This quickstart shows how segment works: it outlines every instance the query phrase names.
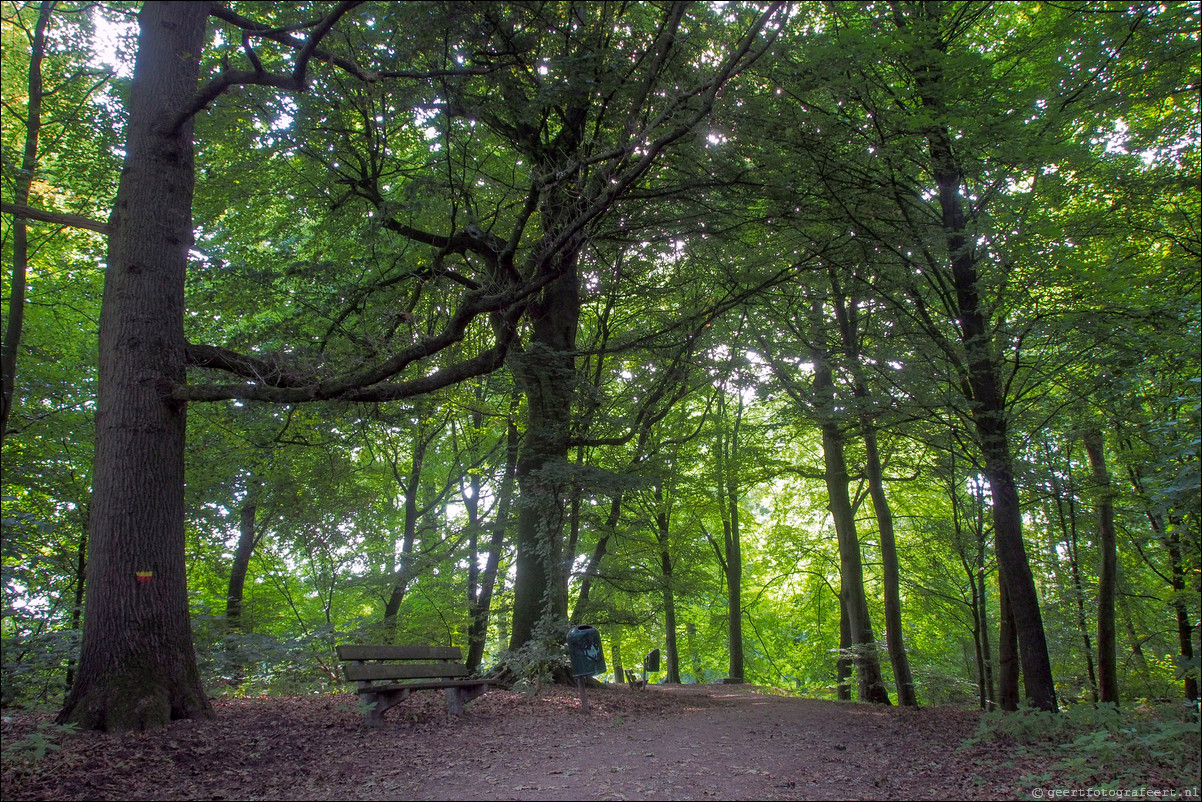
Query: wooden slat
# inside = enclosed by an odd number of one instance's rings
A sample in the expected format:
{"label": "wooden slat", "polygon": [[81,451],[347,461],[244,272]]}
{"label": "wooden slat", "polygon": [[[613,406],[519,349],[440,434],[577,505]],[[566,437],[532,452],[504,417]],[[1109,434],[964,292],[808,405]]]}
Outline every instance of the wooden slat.
{"label": "wooden slat", "polygon": [[336,649],[340,660],[462,660],[462,652],[460,648],[454,647],[411,645],[404,646],[392,645],[338,645]]}
{"label": "wooden slat", "polygon": [[468,672],[465,666],[460,663],[402,664],[348,662],[344,664],[344,672],[348,681],[407,679],[467,677]]}
{"label": "wooden slat", "polygon": [[357,689],[356,693],[367,694],[403,690],[408,690],[412,691],[442,689],[448,687],[456,687],[464,689],[473,689],[494,684],[492,680],[486,679],[467,679],[469,680],[424,681],[401,684],[373,685]]}

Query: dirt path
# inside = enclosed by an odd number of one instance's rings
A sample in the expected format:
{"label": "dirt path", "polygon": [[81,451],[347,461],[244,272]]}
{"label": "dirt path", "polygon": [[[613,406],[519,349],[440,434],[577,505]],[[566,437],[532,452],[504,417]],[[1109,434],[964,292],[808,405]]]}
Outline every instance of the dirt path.
{"label": "dirt path", "polygon": [[[4,799],[433,799],[545,800],[708,799],[992,799],[1020,797],[1019,769],[1003,765],[1010,758],[998,745],[960,751],[961,741],[976,729],[975,712],[948,708],[913,711],[767,695],[744,686],[656,687],[639,692],[621,688],[589,691],[591,714],[582,716],[575,693],[558,688],[534,697],[494,690],[472,703],[464,717],[449,720],[440,697],[424,693],[388,713],[383,729],[367,730],[352,695],[286,699],[239,700],[219,704],[213,722],[178,722],[158,733],[109,736],[93,733],[72,734],[31,768],[6,760],[2,792]],[[34,720],[15,719],[4,723],[7,746],[33,732]]]}

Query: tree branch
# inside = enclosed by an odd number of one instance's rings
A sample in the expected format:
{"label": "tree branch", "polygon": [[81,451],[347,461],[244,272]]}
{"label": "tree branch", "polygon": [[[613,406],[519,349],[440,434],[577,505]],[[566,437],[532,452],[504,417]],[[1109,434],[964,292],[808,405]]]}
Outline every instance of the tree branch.
{"label": "tree branch", "polygon": [[53,212],[38,209],[25,205],[6,202],[0,202],[0,212],[12,214],[16,217],[50,223],[64,226],[84,229],[107,235],[110,231],[109,224],[79,215]]}
{"label": "tree branch", "polygon": [[227,69],[200,89],[190,102],[173,118],[167,128],[169,135],[176,135],[184,124],[232,86],[239,85],[260,85],[276,87],[290,92],[304,92],[307,87],[307,65],[315,56],[317,46],[341,17],[354,8],[362,4],[363,0],[343,0],[325,17],[316,24],[313,31],[304,43],[296,42],[300,49],[296,65],[291,74],[285,75],[264,72],[256,57],[249,57],[257,69],[249,71]]}

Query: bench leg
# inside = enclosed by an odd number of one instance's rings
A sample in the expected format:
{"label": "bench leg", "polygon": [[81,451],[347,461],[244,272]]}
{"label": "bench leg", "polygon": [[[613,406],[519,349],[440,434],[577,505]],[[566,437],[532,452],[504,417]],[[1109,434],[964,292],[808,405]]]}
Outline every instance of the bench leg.
{"label": "bench leg", "polygon": [[361,700],[368,705],[366,712],[366,726],[374,728],[382,727],[383,722],[383,714],[385,707],[385,702],[381,695],[377,694],[363,696]]}
{"label": "bench leg", "polygon": [[376,728],[383,726],[383,713],[407,698],[410,692],[406,690],[394,690],[375,693],[367,693],[361,694],[361,701],[367,705],[366,716],[366,726]]}
{"label": "bench leg", "polygon": [[449,714],[455,716],[461,715],[464,711],[464,702],[459,688],[455,687],[448,687],[444,689],[448,705]]}

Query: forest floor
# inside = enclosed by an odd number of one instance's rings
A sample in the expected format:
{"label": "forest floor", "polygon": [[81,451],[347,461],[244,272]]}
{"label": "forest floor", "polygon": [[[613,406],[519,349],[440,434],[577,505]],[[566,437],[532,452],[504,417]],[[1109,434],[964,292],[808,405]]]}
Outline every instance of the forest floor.
{"label": "forest floor", "polygon": [[1054,781],[1035,783],[1023,777],[1042,774],[1049,760],[1000,738],[964,746],[981,720],[978,711],[948,706],[914,710],[771,695],[751,686],[652,686],[641,691],[623,687],[588,690],[589,714],[582,714],[577,692],[566,688],[550,688],[536,695],[494,690],[469,704],[465,716],[448,718],[442,694],[421,692],[387,713],[382,729],[366,728],[355,694],[217,701],[213,721],[176,721],[163,731],[117,735],[59,732],[30,714],[4,715],[6,753],[0,796],[5,800],[342,800],[620,800],[643,799],[752,800],[1056,798]]}

